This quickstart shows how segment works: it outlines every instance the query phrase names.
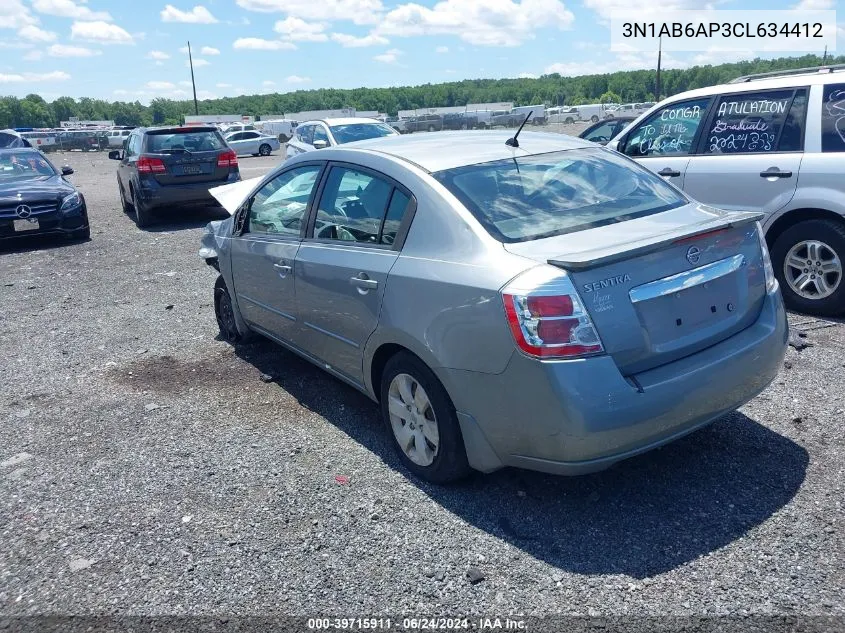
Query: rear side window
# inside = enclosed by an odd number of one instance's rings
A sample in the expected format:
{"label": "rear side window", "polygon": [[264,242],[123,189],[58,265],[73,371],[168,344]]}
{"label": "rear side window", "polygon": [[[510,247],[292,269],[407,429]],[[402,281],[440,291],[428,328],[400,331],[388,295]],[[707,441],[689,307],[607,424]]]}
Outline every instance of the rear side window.
{"label": "rear side window", "polygon": [[624,147],[624,154],[633,157],[670,156],[690,154],[693,150],[693,144],[700,125],[707,110],[709,99],[705,98],[671,104],[657,111],[630,133]]}
{"label": "rear side window", "polygon": [[167,153],[185,151],[195,152],[200,151],[215,151],[225,148],[225,143],[218,133],[210,131],[202,132],[180,132],[176,133],[166,132],[149,133],[146,142],[146,151],[152,153]]}
{"label": "rear side window", "polygon": [[779,141],[783,135],[783,151],[800,149],[804,114],[806,107],[806,89],[802,89],[802,98],[793,111],[792,104],[797,91],[789,89],[722,96],[716,102],[703,150],[704,154],[758,153],[779,151]]}
{"label": "rear side window", "polygon": [[822,122],[822,152],[845,152],[845,84],[829,84],[824,87],[821,118]]}
{"label": "rear side window", "polygon": [[438,172],[434,176],[462,202],[496,239],[505,242],[520,242],[574,232],[654,214],[686,204],[686,200],[676,190],[661,179],[614,152],[597,148],[557,152],[463,167]]}
{"label": "rear side window", "polygon": [[344,167],[333,167],[330,173],[320,200],[314,230],[314,238],[375,245],[393,245],[410,204],[410,197],[387,180],[366,172]]}
{"label": "rear side window", "polygon": [[602,123],[582,138],[594,142],[607,142],[614,136],[614,132],[616,129],[616,123],[611,120]]}

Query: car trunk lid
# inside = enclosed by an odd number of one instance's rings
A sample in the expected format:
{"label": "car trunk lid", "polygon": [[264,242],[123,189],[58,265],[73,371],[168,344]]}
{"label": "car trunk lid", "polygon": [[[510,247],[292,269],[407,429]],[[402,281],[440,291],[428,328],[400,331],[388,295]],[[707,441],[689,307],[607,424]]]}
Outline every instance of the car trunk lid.
{"label": "car trunk lid", "polygon": [[754,213],[728,212],[692,204],[646,217],[539,240],[505,245],[506,250],[567,270],[592,318],[607,353],[611,355],[623,374],[629,376],[687,356],[724,340],[755,322],[762,307],[766,284],[763,263],[755,221],[762,216]]}
{"label": "car trunk lid", "polygon": [[220,156],[230,151],[217,130],[209,129],[179,128],[152,131],[148,135],[147,144],[143,156],[163,162],[164,170],[154,168],[149,175],[163,185],[186,184],[227,181],[231,169],[238,170],[237,161],[232,167],[227,159],[222,161]]}

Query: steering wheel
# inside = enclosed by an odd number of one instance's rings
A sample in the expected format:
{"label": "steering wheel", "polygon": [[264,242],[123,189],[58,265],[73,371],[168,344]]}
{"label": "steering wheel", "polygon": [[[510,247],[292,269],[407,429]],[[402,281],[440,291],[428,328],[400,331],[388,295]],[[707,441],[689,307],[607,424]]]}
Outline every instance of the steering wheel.
{"label": "steering wheel", "polygon": [[594,142],[609,142],[609,138],[605,136],[597,136],[590,139],[590,140]]}
{"label": "steering wheel", "polygon": [[314,236],[319,239],[334,239],[342,241],[357,241],[355,237],[352,233],[342,226],[337,224],[325,224]]}

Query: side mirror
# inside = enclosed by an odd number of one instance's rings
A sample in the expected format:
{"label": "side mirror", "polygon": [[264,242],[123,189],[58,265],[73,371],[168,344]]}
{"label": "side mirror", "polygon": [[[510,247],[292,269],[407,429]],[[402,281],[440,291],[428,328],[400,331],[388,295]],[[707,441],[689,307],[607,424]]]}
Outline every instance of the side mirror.
{"label": "side mirror", "polygon": [[66,165],[61,168],[61,172],[63,176],[66,176],[74,174],[74,170],[71,166]]}
{"label": "side mirror", "polygon": [[620,143],[620,141],[615,140],[611,140],[605,144],[606,147],[610,149],[615,151],[619,151]]}
{"label": "side mirror", "polygon": [[109,159],[114,160],[122,160],[122,152],[119,150],[111,150],[108,155]]}
{"label": "side mirror", "polygon": [[323,140],[317,140],[313,142],[313,147],[316,149],[322,149],[327,147],[328,145],[327,141]]}

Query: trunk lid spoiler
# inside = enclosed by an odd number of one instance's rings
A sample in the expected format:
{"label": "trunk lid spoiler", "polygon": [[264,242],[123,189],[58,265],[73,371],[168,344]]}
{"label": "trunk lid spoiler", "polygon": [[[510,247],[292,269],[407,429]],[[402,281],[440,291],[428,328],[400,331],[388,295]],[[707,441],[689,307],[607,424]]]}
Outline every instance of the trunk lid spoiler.
{"label": "trunk lid spoiler", "polygon": [[761,220],[765,215],[755,212],[727,212],[722,215],[705,219],[693,225],[677,226],[662,232],[657,232],[641,236],[635,236],[631,239],[584,250],[576,250],[547,258],[548,264],[575,271],[586,270],[639,256],[659,250],[676,241],[692,239],[708,233],[740,226]]}

